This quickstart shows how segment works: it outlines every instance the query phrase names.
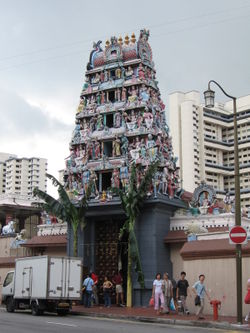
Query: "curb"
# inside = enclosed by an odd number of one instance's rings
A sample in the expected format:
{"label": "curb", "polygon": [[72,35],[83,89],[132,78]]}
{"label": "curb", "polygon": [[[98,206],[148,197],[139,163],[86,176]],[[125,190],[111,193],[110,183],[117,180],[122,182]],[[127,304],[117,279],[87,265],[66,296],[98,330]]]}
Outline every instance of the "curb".
{"label": "curb", "polygon": [[87,317],[105,318],[114,319],[119,319],[124,320],[124,319],[136,322],[149,323],[154,323],[170,325],[187,326],[192,327],[211,328],[231,330],[250,331],[250,325],[245,326],[243,325],[232,324],[228,322],[223,322],[201,321],[189,320],[169,319],[149,317],[138,316],[120,315],[109,314],[85,312],[71,311],[70,314],[73,315],[77,315]]}

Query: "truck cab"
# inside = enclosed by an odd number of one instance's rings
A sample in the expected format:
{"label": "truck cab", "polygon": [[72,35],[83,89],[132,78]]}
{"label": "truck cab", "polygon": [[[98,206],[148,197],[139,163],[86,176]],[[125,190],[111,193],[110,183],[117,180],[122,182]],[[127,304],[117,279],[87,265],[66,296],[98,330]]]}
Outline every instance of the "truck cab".
{"label": "truck cab", "polygon": [[15,272],[13,271],[9,271],[6,276],[2,287],[2,303],[5,304],[6,304],[7,311],[11,312],[13,311],[8,311],[12,308],[11,306],[13,302],[14,288],[14,278]]}

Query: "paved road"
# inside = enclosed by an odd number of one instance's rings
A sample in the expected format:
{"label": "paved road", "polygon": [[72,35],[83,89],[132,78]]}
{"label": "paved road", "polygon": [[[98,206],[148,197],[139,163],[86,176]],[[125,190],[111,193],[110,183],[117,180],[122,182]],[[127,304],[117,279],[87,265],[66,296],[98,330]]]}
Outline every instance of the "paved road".
{"label": "paved road", "polygon": [[0,332],[3,333],[42,333],[46,332],[53,333],[79,333],[77,332],[86,333],[162,333],[178,333],[182,332],[191,333],[208,333],[219,332],[217,333],[228,332],[223,330],[177,326],[169,326],[158,324],[148,324],[132,322],[124,320],[101,319],[93,318],[88,318],[80,316],[73,316],[59,317],[56,315],[46,315],[35,317],[28,312],[8,313],[2,309],[0,311]]}

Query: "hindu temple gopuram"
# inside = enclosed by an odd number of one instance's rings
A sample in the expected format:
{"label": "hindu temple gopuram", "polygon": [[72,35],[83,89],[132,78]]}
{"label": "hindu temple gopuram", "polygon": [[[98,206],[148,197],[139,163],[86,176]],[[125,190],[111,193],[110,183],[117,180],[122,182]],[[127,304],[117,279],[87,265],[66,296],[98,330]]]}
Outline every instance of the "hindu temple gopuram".
{"label": "hindu temple gopuram", "polygon": [[[152,59],[152,51],[148,42],[149,32],[145,29],[140,31],[138,40],[133,33],[130,37],[121,38],[111,37],[102,48],[102,41],[93,44],[93,49],[90,54],[85,75],[85,81],[80,97],[80,102],[76,112],[75,125],[70,144],[70,155],[66,160],[65,183],[66,189],[74,200],[79,200],[84,196],[90,180],[94,183],[87,218],[87,226],[83,231],[79,231],[79,254],[83,256],[85,266],[98,273],[101,279],[105,274],[112,275],[113,270],[122,269],[125,274],[126,264],[126,240],[119,241],[119,229],[124,221],[125,217],[118,199],[112,193],[112,187],[120,188],[128,186],[131,164],[135,162],[140,170],[138,177],[138,184],[150,162],[159,161],[159,166],[152,183],[145,206],[137,225],[138,238],[147,289],[147,281],[151,283],[156,271],[171,270],[171,266],[168,251],[164,244],[163,239],[169,227],[169,218],[175,210],[184,205],[176,195],[179,190],[179,179],[178,170],[172,148],[170,132],[165,119],[165,106],[161,98],[156,77],[155,65]],[[134,299],[135,304],[144,300],[139,287],[135,282]],[[69,243],[69,255],[71,250]]]}

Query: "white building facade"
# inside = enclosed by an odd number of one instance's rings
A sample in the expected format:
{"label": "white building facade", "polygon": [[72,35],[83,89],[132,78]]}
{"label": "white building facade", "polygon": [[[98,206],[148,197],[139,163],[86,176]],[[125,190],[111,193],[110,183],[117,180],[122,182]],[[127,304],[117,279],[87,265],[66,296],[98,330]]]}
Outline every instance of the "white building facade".
{"label": "white building facade", "polygon": [[[234,196],[234,139],[233,116],[233,107],[232,102],[220,103],[216,104],[214,108],[210,109],[206,108],[201,104],[200,98],[200,93],[196,91],[192,91],[187,93],[180,92],[176,92],[169,95],[169,123],[171,131],[173,147],[175,155],[179,157],[180,174],[183,188],[188,191],[193,192],[196,187],[203,181],[212,186],[216,189],[218,198],[224,197],[225,193],[229,192]],[[237,98],[238,130],[239,150],[241,199],[242,207],[250,208],[250,95]]]}
{"label": "white building facade", "polygon": [[47,181],[46,177],[47,167],[47,160],[43,158],[32,157],[30,158],[19,158],[15,155],[8,154],[4,153],[0,153],[0,194],[13,194],[25,196],[32,196],[33,191],[35,187],[37,187],[45,192],[47,188]]}

